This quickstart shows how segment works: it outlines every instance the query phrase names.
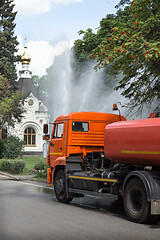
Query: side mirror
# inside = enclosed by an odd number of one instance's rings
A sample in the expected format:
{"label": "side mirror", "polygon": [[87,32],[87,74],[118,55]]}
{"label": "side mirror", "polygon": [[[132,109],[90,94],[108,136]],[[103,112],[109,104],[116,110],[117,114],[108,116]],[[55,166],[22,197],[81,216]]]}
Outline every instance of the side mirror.
{"label": "side mirror", "polygon": [[47,140],[46,141],[50,139],[50,135],[48,133],[48,124],[44,124],[43,127],[43,133],[46,135],[43,136],[43,140]]}
{"label": "side mirror", "polygon": [[45,134],[43,137],[43,141],[44,140],[48,141],[50,139],[50,135],[49,134]]}
{"label": "side mirror", "polygon": [[48,132],[48,124],[44,124],[43,127],[43,133],[46,135]]}

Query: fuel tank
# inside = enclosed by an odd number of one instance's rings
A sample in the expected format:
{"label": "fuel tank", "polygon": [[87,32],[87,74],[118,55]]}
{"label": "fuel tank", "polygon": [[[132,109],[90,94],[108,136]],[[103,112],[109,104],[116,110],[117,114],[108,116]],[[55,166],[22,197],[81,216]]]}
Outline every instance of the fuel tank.
{"label": "fuel tank", "polygon": [[104,153],[106,158],[114,162],[118,163],[122,163],[134,165],[147,166],[160,166],[160,118],[152,118],[148,119],[136,120],[127,121],[112,123],[106,126],[105,130],[104,145]]}

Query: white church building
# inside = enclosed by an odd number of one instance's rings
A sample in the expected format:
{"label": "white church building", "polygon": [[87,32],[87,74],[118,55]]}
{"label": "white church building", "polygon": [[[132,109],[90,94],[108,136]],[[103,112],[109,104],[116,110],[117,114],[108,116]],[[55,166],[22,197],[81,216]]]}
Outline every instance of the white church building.
{"label": "white church building", "polygon": [[27,52],[27,47],[25,47],[24,52],[24,53],[21,58],[22,66],[22,70],[19,71],[20,76],[19,81],[19,86],[20,92],[26,96],[25,100],[23,105],[24,109],[23,117],[19,123],[16,123],[14,128],[9,128],[8,131],[9,134],[14,135],[18,137],[22,140],[24,141],[24,154],[33,154],[37,155],[42,153],[43,149],[44,140],[42,139],[43,135],[43,124],[49,122],[49,113],[47,108],[44,104],[42,100],[40,100],[37,93],[31,78],[31,72],[29,69],[29,64],[31,60],[31,59]]}

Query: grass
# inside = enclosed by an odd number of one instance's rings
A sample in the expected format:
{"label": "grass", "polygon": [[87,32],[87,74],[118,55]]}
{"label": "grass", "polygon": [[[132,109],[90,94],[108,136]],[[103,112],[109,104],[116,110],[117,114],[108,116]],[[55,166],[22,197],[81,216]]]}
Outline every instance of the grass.
{"label": "grass", "polygon": [[35,167],[35,165],[41,161],[45,163],[46,163],[46,160],[41,156],[24,156],[21,158],[19,158],[25,161],[26,163],[26,165],[24,169],[23,170],[22,174],[24,175],[28,175],[33,174],[29,172],[29,169],[31,169]]}

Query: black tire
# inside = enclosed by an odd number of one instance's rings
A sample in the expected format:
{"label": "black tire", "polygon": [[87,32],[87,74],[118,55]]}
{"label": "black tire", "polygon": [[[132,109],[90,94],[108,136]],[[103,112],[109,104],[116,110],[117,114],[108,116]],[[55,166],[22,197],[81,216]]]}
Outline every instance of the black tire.
{"label": "black tire", "polygon": [[123,196],[119,195],[118,196],[118,201],[123,204]]}
{"label": "black tire", "polygon": [[65,174],[64,170],[59,170],[56,174],[55,178],[55,182],[54,187],[56,197],[59,202],[63,203],[67,203],[71,202],[73,198],[70,197],[70,198],[67,197],[66,186]]}
{"label": "black tire", "polygon": [[130,220],[136,222],[140,223],[144,223],[148,221],[150,217],[150,204],[147,200],[146,191],[143,183],[140,179],[136,178],[132,178],[127,184],[125,188],[123,202],[125,211]]}

